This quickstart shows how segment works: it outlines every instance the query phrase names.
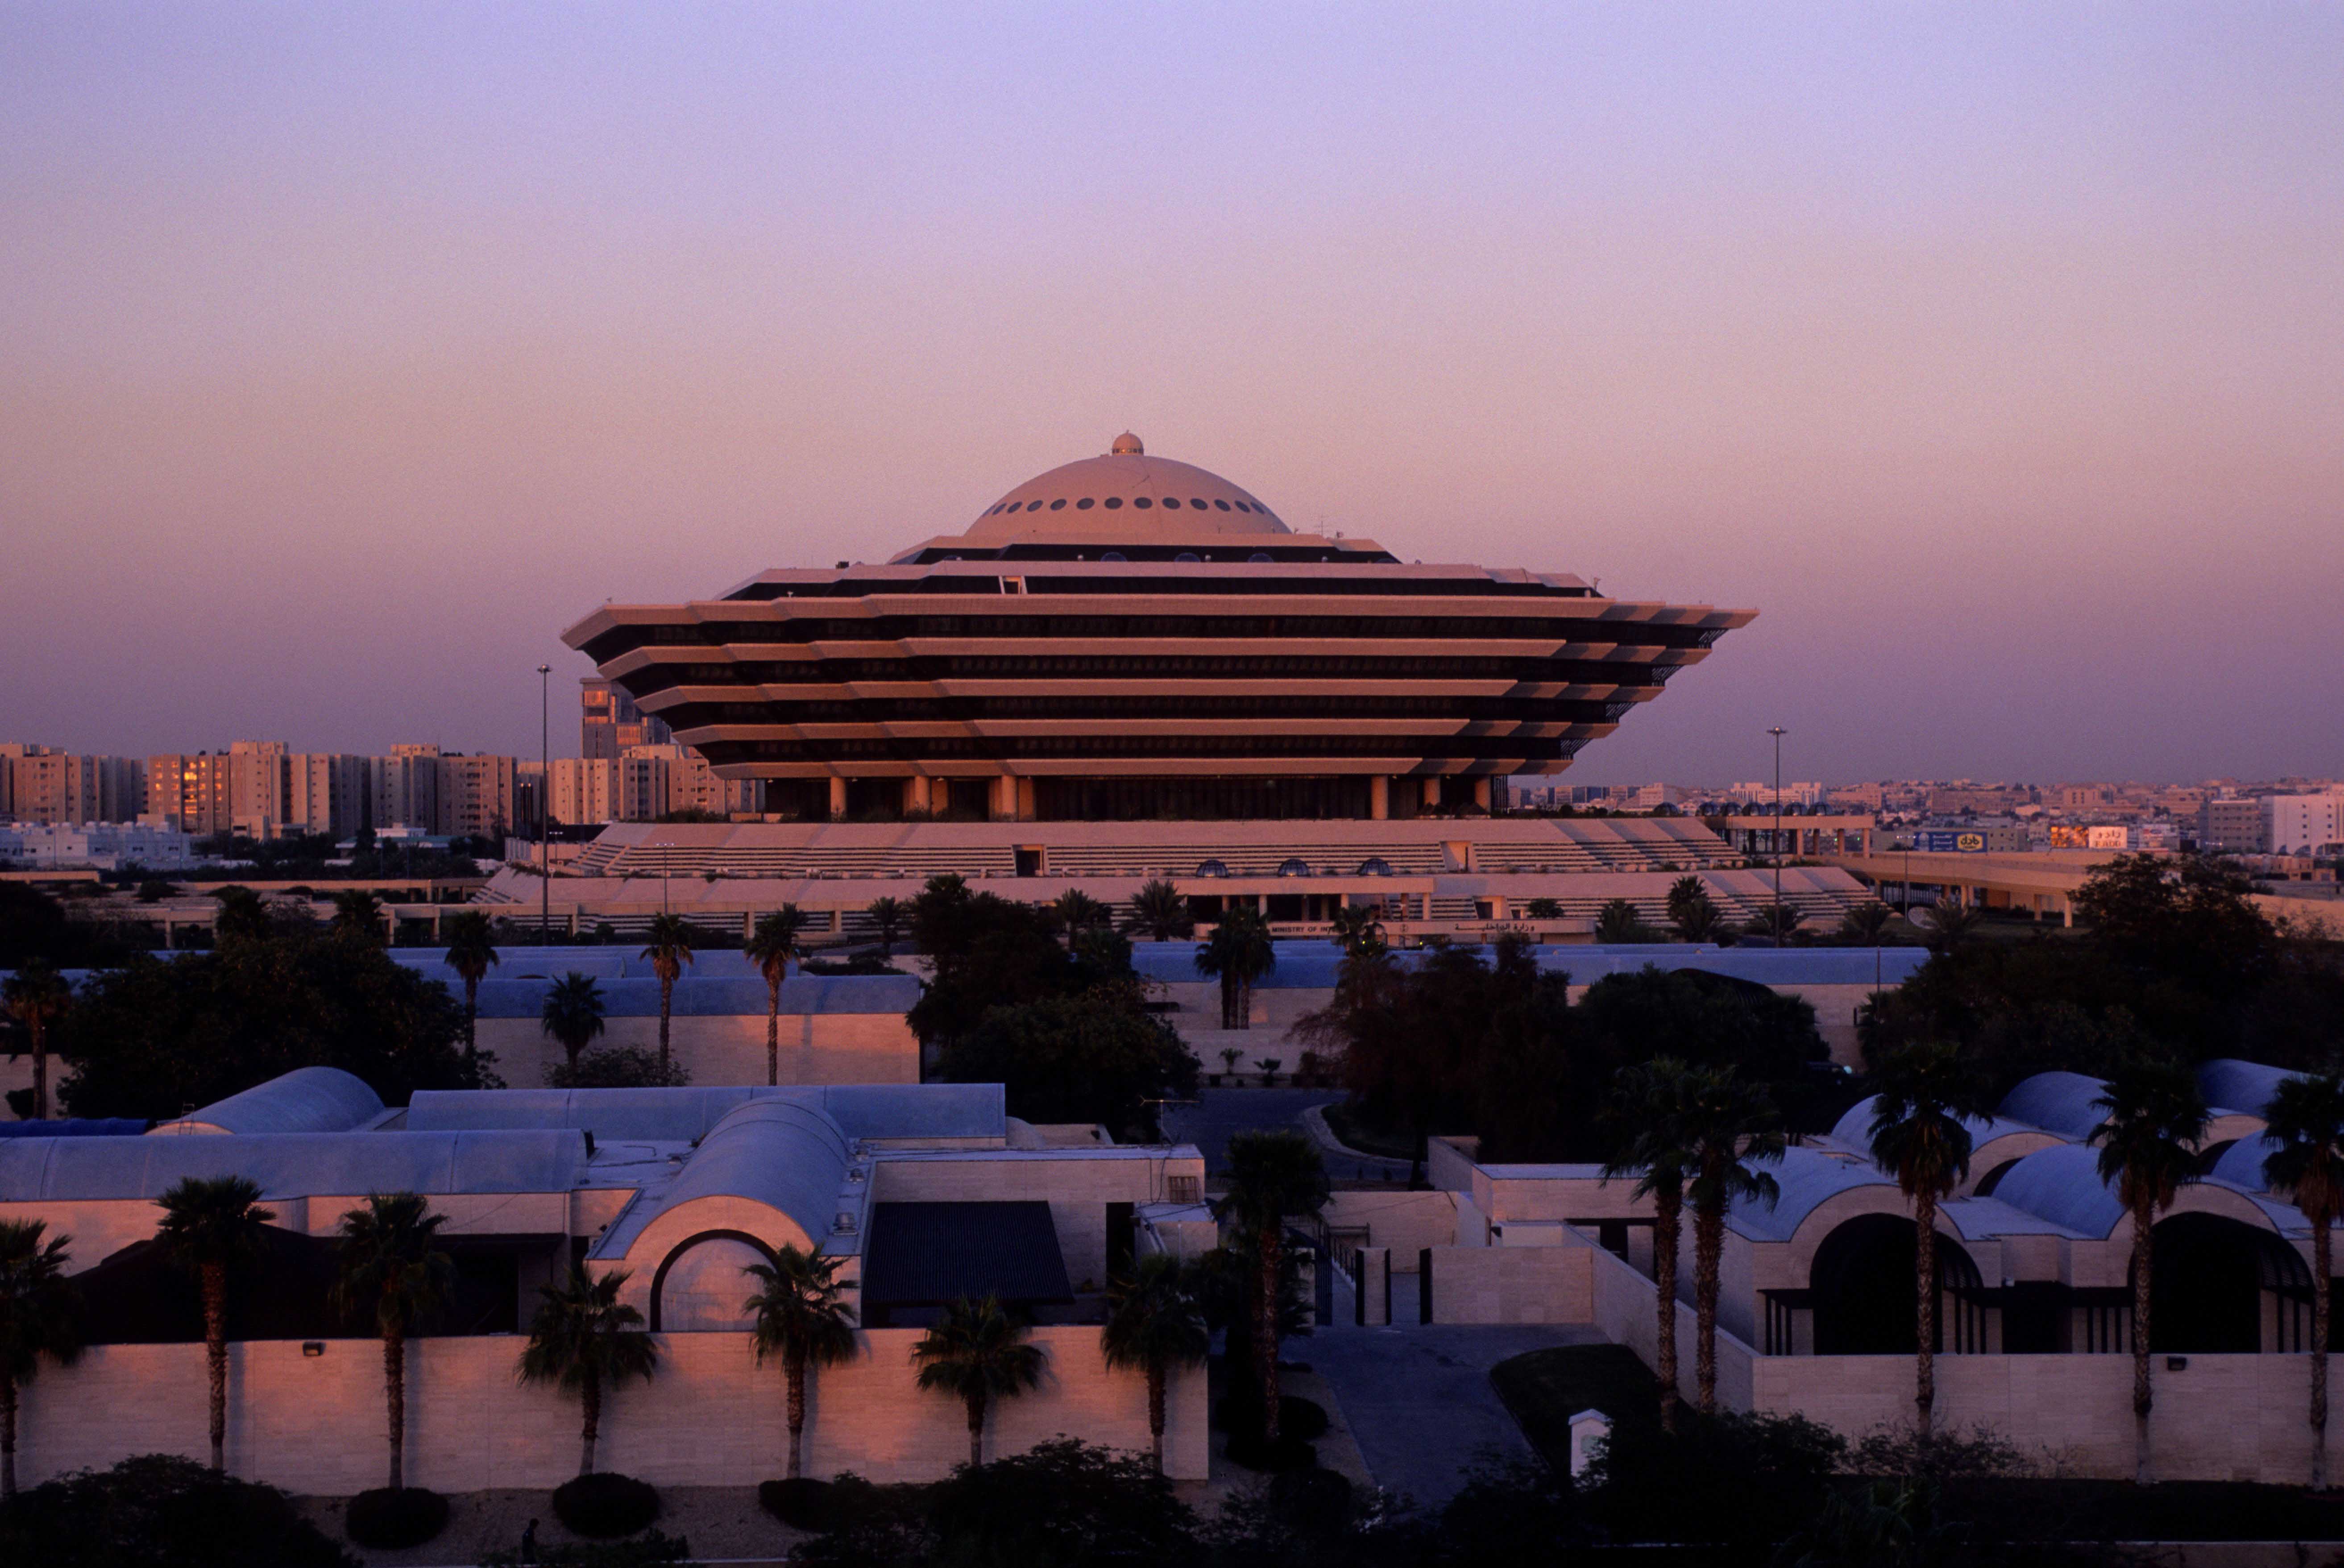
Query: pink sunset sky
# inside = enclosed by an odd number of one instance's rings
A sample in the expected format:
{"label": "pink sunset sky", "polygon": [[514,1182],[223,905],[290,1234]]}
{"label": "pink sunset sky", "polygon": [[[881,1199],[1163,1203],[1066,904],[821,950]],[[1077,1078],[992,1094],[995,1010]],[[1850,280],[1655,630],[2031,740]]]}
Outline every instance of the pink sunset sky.
{"label": "pink sunset sky", "polygon": [[1404,557],[1579,572],[1615,592],[1757,607],[1762,618],[1572,770],[1586,782],[1762,777],[1778,722],[1792,777],[2199,778],[2344,770],[2344,6],[1420,7],[75,5],[0,7],[0,736],[134,754],[274,737],[303,749],[381,751],[399,740],[534,754],[541,660],[557,670],[556,751],[576,747],[571,681],[590,669],[557,633],[599,601],[710,596],[763,567],[874,558],[965,524],[1005,489],[1135,429],[1156,452],[1227,473],[1295,524],[1373,536]]}

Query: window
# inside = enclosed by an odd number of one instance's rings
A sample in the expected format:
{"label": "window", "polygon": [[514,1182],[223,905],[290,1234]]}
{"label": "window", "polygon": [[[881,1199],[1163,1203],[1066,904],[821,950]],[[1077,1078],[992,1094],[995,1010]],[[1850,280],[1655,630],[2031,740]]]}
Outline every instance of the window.
{"label": "window", "polygon": [[1063,510],[1067,503],[1065,499],[1061,498],[1050,501],[1049,510],[1054,511]]}
{"label": "window", "polygon": [[1380,857],[1371,857],[1360,863],[1358,875],[1380,876],[1392,875],[1392,868],[1389,862]]}
{"label": "window", "polygon": [[1273,558],[1266,552],[1254,552],[1248,558],[1248,563],[1260,564],[1271,563]]}
{"label": "window", "polygon": [[1190,498],[1189,504],[1192,509],[1200,511],[1207,510],[1207,503],[1203,500],[1196,498]]}
{"label": "window", "polygon": [[1227,877],[1230,873],[1225,862],[1217,858],[1205,860],[1198,866],[1196,875],[1201,877]]}
{"label": "window", "polygon": [[1289,857],[1280,862],[1276,874],[1281,877],[1291,877],[1305,876],[1310,875],[1310,868],[1307,862],[1298,857]]}
{"label": "window", "polygon": [[1091,509],[1095,503],[1092,498],[1085,497],[1076,502],[1076,511]]}
{"label": "window", "polygon": [[1134,499],[1133,505],[1137,508],[1144,510],[1150,509],[1153,503],[1150,498],[1142,496]]}
{"label": "window", "polygon": [[1099,559],[1104,562],[1124,562],[1128,559],[1123,552],[1110,551],[1103,553]]}
{"label": "window", "polygon": [[1106,509],[1111,510],[1119,509],[1123,504],[1122,499],[1115,497],[1108,497],[1104,503]]}
{"label": "window", "polygon": [[1174,559],[1176,562],[1197,563],[1200,559],[1196,553],[1184,551],[1176,555]]}
{"label": "window", "polygon": [[1213,503],[1214,507],[1224,511],[1230,511],[1230,503],[1225,500],[1216,499]]}

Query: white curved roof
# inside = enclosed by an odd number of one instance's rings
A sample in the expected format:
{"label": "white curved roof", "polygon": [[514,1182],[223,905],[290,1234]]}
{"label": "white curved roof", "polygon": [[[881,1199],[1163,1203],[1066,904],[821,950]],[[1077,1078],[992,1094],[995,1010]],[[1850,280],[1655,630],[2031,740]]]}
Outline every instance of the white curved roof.
{"label": "white curved roof", "polygon": [[818,1243],[826,1234],[851,1157],[849,1138],[835,1119],[813,1106],[774,1098],[763,1098],[742,1103],[722,1118],[686,1161],[682,1173],[662,1191],[639,1195],[593,1249],[596,1258],[623,1258],[639,1236],[661,1215],[703,1198],[737,1198],[763,1204],[792,1219],[809,1239]]}
{"label": "white curved roof", "polygon": [[[1873,1095],[1857,1101],[1834,1125],[1829,1137],[1843,1146],[1868,1154],[1871,1149],[1871,1123],[1876,1112],[1878,1095]],[[2000,1117],[1985,1118],[1965,1116],[1960,1118],[1971,1136],[1973,1153],[2001,1137],[2045,1130],[2035,1126]]]}
{"label": "white curved roof", "polygon": [[1215,534],[1285,534],[1292,531],[1251,494],[1217,475],[1190,464],[1124,450],[1139,446],[1136,438],[1119,438],[1116,452],[1062,465],[1014,488],[980,516],[964,536],[973,541],[1000,541],[1029,537],[1137,541]]}
{"label": "white curved roof", "polygon": [[1773,1204],[1744,1197],[1734,1200],[1726,1219],[1730,1227],[1743,1237],[1759,1241],[1788,1241],[1813,1210],[1837,1194],[1858,1188],[1884,1187],[1895,1195],[1896,1183],[1870,1160],[1842,1160],[1800,1145],[1786,1148],[1779,1163],[1758,1167],[1774,1179],[1779,1195]]}
{"label": "white curved roof", "polygon": [[2067,1071],[2049,1071],[2030,1076],[2013,1087],[1999,1106],[1997,1115],[2078,1140],[2087,1139],[2107,1118],[2107,1111],[2095,1103],[2106,1094],[2107,1086],[2104,1079]]}
{"label": "white curved roof", "polygon": [[2198,1066],[2196,1077],[2208,1106],[2261,1118],[2280,1084],[2300,1074],[2238,1058],[2214,1058]]}
{"label": "white curved roof", "polygon": [[268,1199],[409,1190],[432,1195],[568,1192],[581,1185],[588,1168],[584,1138],[576,1131],[316,1133],[230,1137],[180,1136],[6,1140],[0,1144],[0,1202],[154,1199],[183,1179],[241,1175],[254,1181]]}
{"label": "white curved roof", "polygon": [[309,1067],[290,1071],[153,1129],[164,1135],[197,1131],[245,1135],[341,1132],[359,1128],[379,1117],[386,1108],[365,1081],[343,1070],[327,1067]]}

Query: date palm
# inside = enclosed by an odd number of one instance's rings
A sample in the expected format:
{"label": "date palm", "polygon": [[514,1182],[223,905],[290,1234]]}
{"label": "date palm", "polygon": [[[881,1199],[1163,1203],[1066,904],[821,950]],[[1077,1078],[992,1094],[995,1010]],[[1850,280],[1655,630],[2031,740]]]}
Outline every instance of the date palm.
{"label": "date palm", "polygon": [[572,971],[550,987],[541,1009],[541,1029],[565,1047],[571,1075],[576,1075],[580,1054],[605,1030],[606,1004],[595,978]]}
{"label": "date palm", "polygon": [[2157,1059],[2135,1059],[2115,1071],[2093,1108],[2107,1113],[2088,1140],[2099,1148],[2097,1169],[2104,1182],[2113,1185],[2132,1222],[2134,1402],[2137,1483],[2147,1484],[2151,1479],[2148,1421],[2153,1401],[2150,1367],[2153,1230],[2157,1213],[2173,1203],[2179,1187],[2197,1179],[2197,1145],[2202,1140],[2209,1121],[2208,1109],[2192,1074],[2176,1065]]}
{"label": "date palm", "polygon": [[1603,944],[1632,944],[1646,940],[1648,931],[1635,905],[1624,897],[1610,899],[1598,912],[1593,936],[1596,942]]}
{"label": "date palm", "polygon": [[1299,1132],[1257,1130],[1235,1133],[1227,1144],[1230,1188],[1217,1205],[1217,1216],[1232,1222],[1241,1246],[1250,1249],[1257,1276],[1250,1300],[1254,1318],[1251,1347],[1261,1402],[1264,1442],[1274,1444],[1279,1437],[1278,1344],[1281,1327],[1278,1313],[1285,1267],[1284,1225],[1288,1216],[1315,1214],[1329,1201],[1329,1185],[1318,1147]]}
{"label": "date palm", "polygon": [[2313,1438],[2311,1484],[2314,1491],[2325,1490],[2329,1338],[2331,1320],[2332,1228],[2344,1214],[2344,1079],[2333,1074],[2314,1077],[2291,1077],[2282,1080],[2266,1109],[2264,1178],[2271,1190],[2286,1194],[2310,1224],[2314,1256],[2314,1290],[2309,1419]]}
{"label": "date palm", "polygon": [[984,1430],[989,1406],[1037,1386],[1047,1360],[1044,1350],[1026,1341],[1026,1328],[1005,1311],[996,1297],[989,1295],[975,1302],[965,1297],[953,1303],[912,1351],[919,1389],[947,1392],[962,1400],[966,1411],[971,1468],[982,1467]]}
{"label": "date palm", "polygon": [[807,1368],[835,1364],[850,1360],[855,1354],[854,1310],[842,1300],[844,1288],[834,1279],[843,1259],[818,1256],[784,1243],[770,1265],[750,1265],[743,1271],[758,1282],[758,1290],[743,1304],[743,1312],[753,1320],[753,1346],[757,1365],[777,1355],[784,1371],[789,1451],[788,1477],[793,1481],[802,1477]]}
{"label": "date palm", "polygon": [[248,1267],[259,1257],[265,1226],[277,1216],[258,1204],[262,1189],[248,1179],[232,1175],[215,1178],[184,1178],[156,1200],[164,1214],[156,1237],[171,1261],[196,1276],[201,1296],[209,1381],[209,1431],[212,1470],[224,1471],[227,1361],[227,1297],[230,1271]]}
{"label": "date palm", "polygon": [[1375,909],[1368,906],[1346,905],[1332,910],[1329,919],[1332,941],[1348,955],[1356,956],[1372,946],[1381,946],[1384,942],[1384,928]]}
{"label": "date palm", "polygon": [[1705,1415],[1714,1413],[1716,1400],[1716,1328],[1724,1224],[1729,1209],[1737,1200],[1754,1200],[1772,1206],[1780,1193],[1773,1176],[1756,1167],[1781,1160],[1786,1144],[1775,1109],[1763,1088],[1742,1079],[1733,1068],[1705,1069],[1698,1074],[1689,1100],[1689,1125],[1695,1158],[1687,1185],[1694,1228],[1697,1408]]}
{"label": "date palm", "polygon": [[871,901],[866,911],[872,921],[880,942],[882,957],[892,957],[893,947],[901,937],[911,916],[911,910],[904,901],[890,896],[884,896]]}
{"label": "date palm", "polygon": [[1187,898],[1169,879],[1155,878],[1143,883],[1133,897],[1133,912],[1125,924],[1127,932],[1144,933],[1152,940],[1164,941],[1191,937],[1195,926]]}
{"label": "date palm", "polygon": [[479,986],[489,972],[500,959],[491,942],[490,918],[483,912],[467,911],[452,916],[447,923],[447,948],[443,961],[463,981],[466,1010],[465,1041],[468,1053],[476,1051],[477,1001]]}
{"label": "date palm", "polygon": [[524,1383],[551,1384],[581,1397],[582,1418],[580,1475],[593,1474],[604,1391],[632,1377],[651,1381],[659,1365],[659,1345],[644,1329],[642,1311],[617,1300],[630,1274],[623,1270],[593,1278],[577,1262],[561,1284],[540,1287],[541,1300],[530,1326],[530,1337],[519,1361],[518,1377]]}
{"label": "date palm", "polygon": [[793,904],[786,903],[759,919],[743,948],[744,954],[767,982],[769,999],[767,1042],[769,1086],[778,1086],[778,1022],[781,994],[790,963],[801,957],[801,939],[808,916]]}
{"label": "date palm", "polygon": [[1160,1474],[1165,1465],[1166,1395],[1169,1371],[1175,1367],[1200,1364],[1210,1351],[1210,1339],[1194,1266],[1168,1253],[1155,1253],[1139,1259],[1131,1271],[1111,1280],[1107,1294],[1108,1314],[1100,1336],[1107,1366],[1140,1370],[1147,1379],[1149,1426],[1156,1467]]}
{"label": "date palm", "polygon": [[1954,896],[1945,896],[1928,907],[1926,917],[1926,945],[1934,954],[1950,954],[1970,941],[1984,920],[1984,909]]}
{"label": "date palm", "polygon": [[1935,1394],[1934,1359],[1937,1331],[1938,1293],[1935,1261],[1935,1221],[1939,1203],[1952,1195],[1967,1174],[1974,1140],[1964,1118],[1975,1094],[1970,1069],[1956,1045],[1925,1042],[1898,1051],[1882,1064],[1869,1136],[1874,1160],[1893,1176],[1914,1206],[1916,1251],[1916,1321],[1915,1390],[1916,1428],[1925,1439],[1931,1433]]}
{"label": "date palm", "polygon": [[385,908],[379,897],[366,889],[351,889],[333,893],[331,900],[335,912],[330,923],[336,931],[371,941],[380,941],[383,936]]}
{"label": "date palm", "polygon": [[1870,899],[1852,906],[1843,916],[1839,929],[1841,938],[1855,946],[1870,946],[1879,944],[1895,914],[1884,903],[1876,899]]}
{"label": "date palm", "polygon": [[20,1391],[35,1374],[44,1357],[64,1365],[75,1361],[80,1350],[78,1291],[67,1276],[70,1238],[61,1235],[44,1241],[45,1222],[39,1219],[0,1219],[0,1502],[16,1495],[15,1455]]}
{"label": "date palm", "polygon": [[1686,875],[1678,877],[1671,885],[1666,895],[1666,913],[1671,923],[1680,927],[1683,926],[1689,914],[1696,905],[1705,903],[1713,905],[1706,885],[1699,875]]}
{"label": "date palm", "polygon": [[663,913],[652,918],[648,934],[649,942],[639,956],[651,962],[660,985],[659,1044],[660,1067],[664,1075],[671,1063],[671,1024],[673,989],[683,967],[692,963],[695,934],[690,923],[679,916]]}
{"label": "date palm", "polygon": [[33,1120],[47,1119],[49,1112],[47,1073],[49,1027],[71,1007],[71,986],[46,959],[35,958],[27,960],[0,986],[0,1007],[25,1030],[33,1068]]}
{"label": "date palm", "polygon": [[1220,980],[1223,1028],[1249,1027],[1249,994],[1254,983],[1275,969],[1276,949],[1267,919],[1248,905],[1238,905],[1225,909],[1208,939],[1196,949],[1195,966],[1203,976]]}
{"label": "date palm", "polygon": [[1081,933],[1092,927],[1108,926],[1110,914],[1106,905],[1078,889],[1069,887],[1064,891],[1049,908],[1056,921],[1066,932],[1069,951],[1076,946]]}
{"label": "date palm", "polygon": [[437,1308],[453,1288],[453,1264],[438,1244],[446,1216],[430,1213],[425,1197],[411,1191],[371,1194],[341,1219],[332,1302],[338,1311],[353,1320],[369,1320],[381,1339],[389,1442],[389,1488],[404,1490],[405,1388],[406,1341],[418,1321]]}
{"label": "date palm", "polygon": [[1603,1169],[1606,1179],[1635,1175],[1635,1197],[1651,1197],[1654,1205],[1653,1264],[1656,1300],[1656,1371],[1663,1428],[1674,1431],[1681,1398],[1677,1329],[1677,1277],[1685,1180],[1697,1161],[1692,1119],[1694,1090],[1699,1076],[1680,1058],[1660,1057],[1624,1068],[1615,1077],[1612,1103],[1608,1115],[1622,1139],[1619,1151]]}

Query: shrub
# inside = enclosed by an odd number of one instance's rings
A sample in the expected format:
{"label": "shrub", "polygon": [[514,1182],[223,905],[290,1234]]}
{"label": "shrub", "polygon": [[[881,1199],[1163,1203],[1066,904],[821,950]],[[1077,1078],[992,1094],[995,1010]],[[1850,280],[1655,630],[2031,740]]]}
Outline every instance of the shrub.
{"label": "shrub", "polygon": [[146,1455],[125,1460],[105,1472],[81,1472],[24,1492],[0,1512],[0,1563],[57,1568],[112,1568],[124,1563],[169,1563],[174,1568],[357,1568],[352,1558],[298,1512],[286,1494],[268,1485],[226,1477],[177,1455]]}
{"label": "shrub", "polygon": [[[1281,1437],[1294,1437],[1308,1442],[1324,1435],[1330,1421],[1326,1409],[1315,1401],[1299,1396],[1281,1395],[1279,1407]],[[1255,1396],[1249,1391],[1228,1396],[1216,1404],[1212,1417],[1213,1426],[1227,1431],[1258,1436],[1260,1421]]]}
{"label": "shrub", "polygon": [[647,1482],[615,1473],[600,1472],[578,1476],[554,1491],[553,1506],[556,1515],[572,1533],[594,1539],[607,1539],[631,1534],[649,1526],[659,1516],[660,1505],[657,1491]]}
{"label": "shrub", "polygon": [[369,1490],[352,1498],[346,1511],[345,1526],[349,1538],[362,1546],[381,1550],[395,1550],[421,1544],[437,1537],[446,1526],[450,1508],[445,1497],[428,1489],[410,1487],[395,1490],[385,1488]]}
{"label": "shrub", "polygon": [[1671,1435],[1656,1425],[1616,1424],[1588,1479],[1591,1512],[1620,1540],[1771,1546],[1802,1526],[1821,1510],[1846,1444],[1838,1434],[1803,1417],[1728,1414],[1709,1416],[1681,1410],[1678,1432]]}
{"label": "shrub", "polygon": [[1275,1443],[1267,1442],[1258,1432],[1240,1431],[1230,1434],[1226,1452],[1230,1462],[1247,1469],[1268,1474],[1315,1468],[1318,1462],[1315,1449],[1308,1441],[1284,1432]]}
{"label": "shrub", "polygon": [[663,1070],[655,1051],[641,1047],[612,1047],[583,1052],[574,1069],[565,1062],[548,1067],[544,1075],[547,1087],[561,1088],[619,1088],[686,1087],[690,1081],[690,1070],[672,1059]]}
{"label": "shrub", "polygon": [[819,1532],[832,1529],[838,1512],[834,1506],[833,1483],[810,1478],[766,1481],[758,1486],[758,1500],[763,1510],[783,1523],[799,1530]]}

